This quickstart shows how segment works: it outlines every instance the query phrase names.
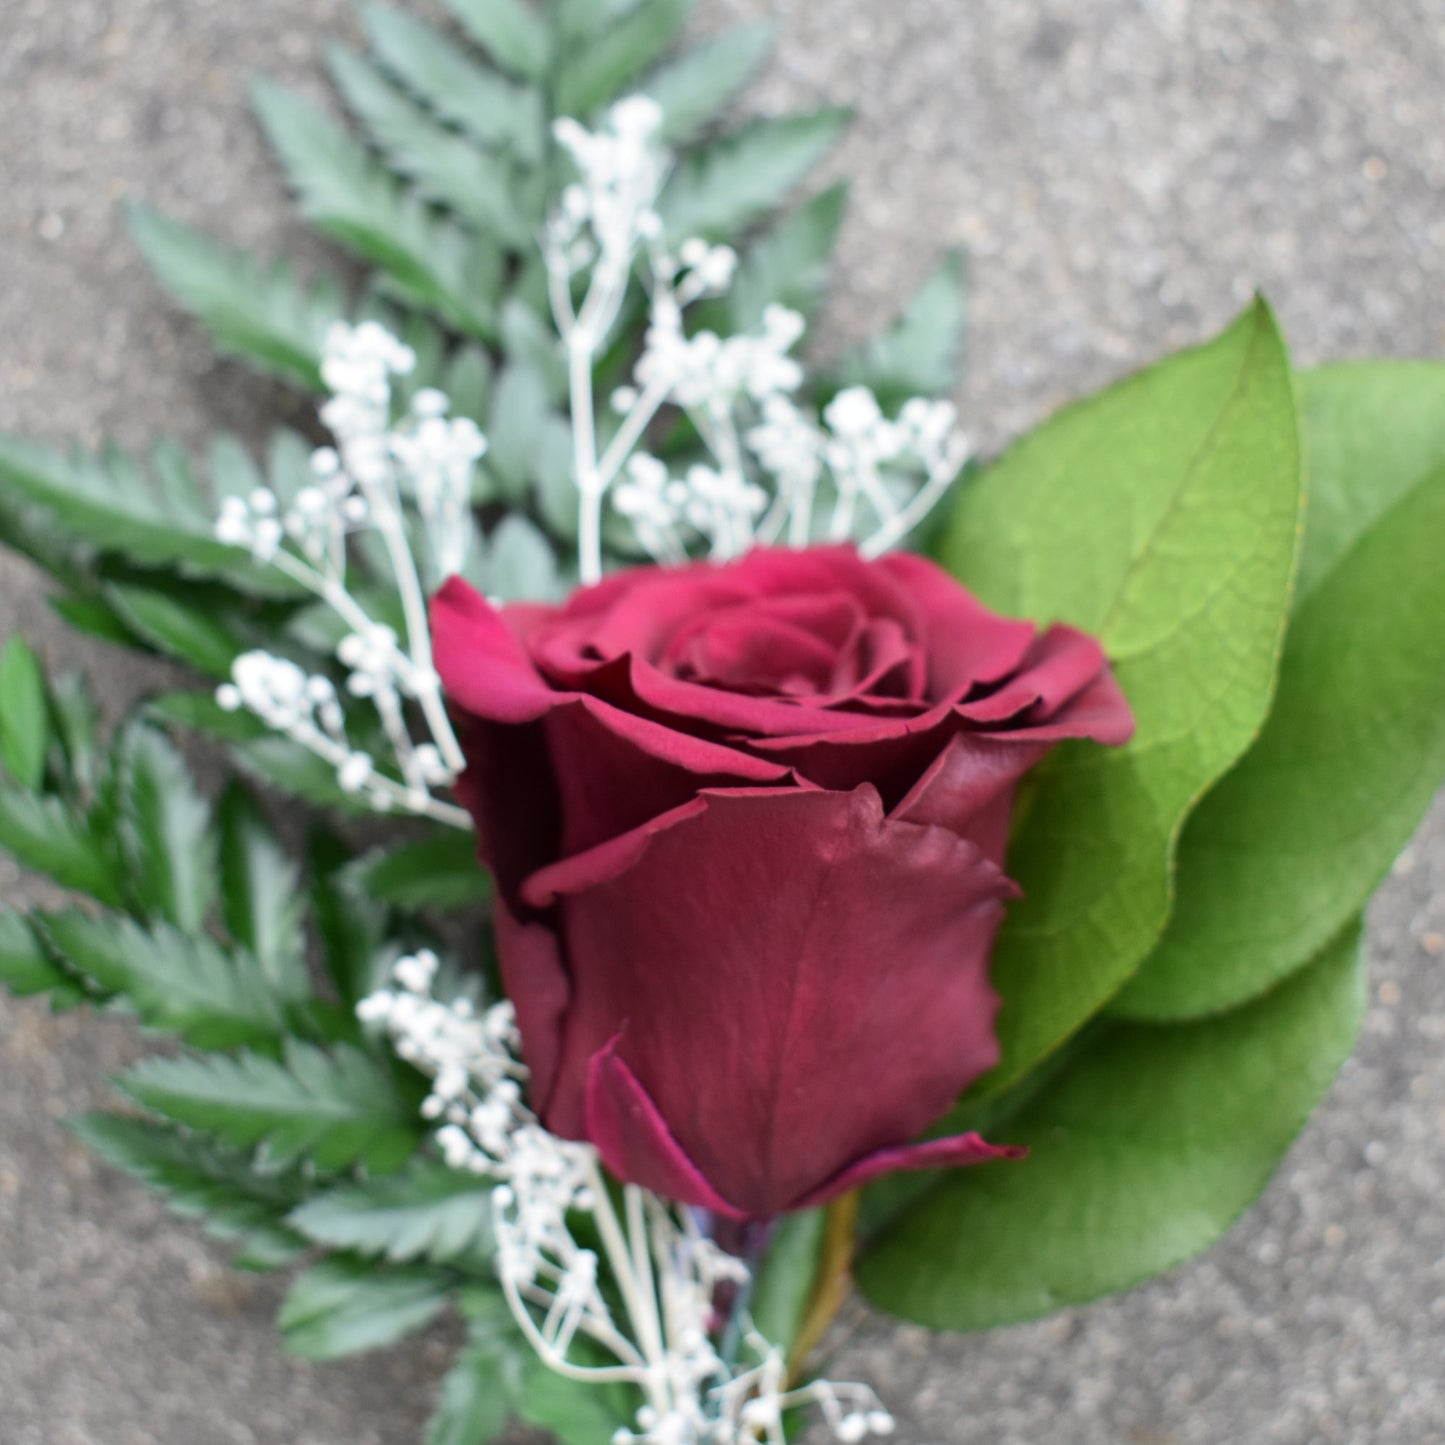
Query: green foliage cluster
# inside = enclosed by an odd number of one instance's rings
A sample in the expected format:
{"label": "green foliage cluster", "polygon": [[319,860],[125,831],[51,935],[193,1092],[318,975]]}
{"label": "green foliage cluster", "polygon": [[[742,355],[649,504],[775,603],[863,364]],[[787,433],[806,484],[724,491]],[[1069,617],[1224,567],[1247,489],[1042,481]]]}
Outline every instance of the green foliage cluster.
{"label": "green foliage cluster", "polygon": [[[1445,523],[1445,366],[1361,364],[1296,375],[1262,303],[1219,338],[1063,412],[970,481],[939,543],[945,564],[1000,611],[1083,626],[1103,637],[1140,724],[1127,749],[1062,748],[1026,785],[1009,858],[1027,896],[1009,915],[997,956],[1003,1060],[947,1120],[1034,1147],[1028,1161],[881,1185],[864,1200],[860,1284],[882,1308],[940,1327],[979,1329],[1133,1285],[1209,1245],[1256,1195],[1351,1047],[1360,1016],[1359,915],[1445,771],[1445,587],[1432,548]],[[444,1388],[428,1445],[480,1445],[516,1413],[579,1445],[609,1438],[629,1402],[552,1376],[521,1346],[490,1273],[486,1191],[434,1159],[416,1109],[425,1084],[356,1022],[355,1007],[405,949],[438,944],[436,914],[462,911],[474,939],[484,933],[488,885],[465,839],[423,829],[358,849],[318,822],[299,849],[281,842],[260,796],[238,779],[215,802],[202,795],[168,730],[196,729],[225,743],[244,777],[323,812],[351,806],[324,764],[198,690],[161,695],[104,739],[94,698],[77,677],[50,678],[18,638],[0,653],[0,848],[81,900],[52,911],[0,913],[0,982],[19,995],[125,1011],[174,1046],[119,1078],[126,1109],[75,1121],[82,1139],[235,1246],[246,1269],[305,1263],[280,1314],[291,1346],[320,1359],[387,1344],[458,1306],[468,1341]],[[137,210],[134,229],[161,282],[233,356],[308,393],[320,390],[320,342],[333,320],[378,317],[418,352],[410,387],[440,385],[491,437],[476,499],[511,507],[505,553],[528,576],[571,541],[565,384],[534,237],[566,174],[548,130],[555,115],[593,116],[625,91],[643,88],[663,104],[668,142],[684,150],[663,201],[672,225],[738,244],[743,263],[731,294],[705,305],[700,325],[745,330],[774,299],[810,314],[820,300],[845,201],[837,186],[772,219],[842,131],[838,111],[727,123],[728,104],[768,54],[765,29],[734,30],[669,60],[688,0],[556,0],[544,14],[521,0],[448,0],[454,34],[380,3],[364,10],[369,53],[334,52],[330,71],[354,129],[266,82],[256,106],[308,219],[366,268],[360,292],[238,255],[174,220]],[[0,541],[37,561],[57,583],[55,606],[78,629],[224,679],[238,653],[259,645],[327,674],[336,637],[309,595],[212,536],[217,502],[267,484],[285,499],[308,481],[309,443],[280,431],[263,462],[221,437],[202,472],[169,443],[143,462],[111,450],[92,458],[0,438]],[[962,270],[950,258],[891,330],[822,377],[819,396],[861,381],[887,402],[952,386],[962,322]],[[758,1286],[758,1309],[785,1339],[801,1327],[818,1249],[818,1219],[790,1221]],[[638,343],[639,309],[597,379],[616,383]],[[374,616],[391,604],[361,562],[359,588]]]}
{"label": "green foliage cluster", "polygon": [[949,1118],[1033,1148],[1025,1162],[879,1188],[867,1202],[860,1284],[880,1307],[937,1327],[973,1329],[1026,1319],[1144,1281],[1209,1246],[1258,1194],[1353,1046],[1364,1006],[1359,917],[1445,775],[1445,587],[1435,554],[1445,517],[1445,366],[1423,363],[1354,363],[1293,375],[1272,317],[1261,301],[1220,337],[1062,412],[976,477],[959,499],[941,556],[970,587],[1003,611],[1086,627],[1102,637],[1137,716],[1138,736],[1123,750],[1064,747],[1031,779],[1017,816],[1008,864],[1026,892],[1006,921],[995,960],[1004,1058]]}

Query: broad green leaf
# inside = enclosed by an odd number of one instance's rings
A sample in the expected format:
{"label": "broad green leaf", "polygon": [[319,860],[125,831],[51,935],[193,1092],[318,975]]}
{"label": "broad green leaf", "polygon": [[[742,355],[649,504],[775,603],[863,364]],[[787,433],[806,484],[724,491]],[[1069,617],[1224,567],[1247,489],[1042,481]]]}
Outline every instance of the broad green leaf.
{"label": "broad green leaf", "polygon": [[379,1061],[357,1049],[342,1045],[330,1052],[290,1039],[283,1062],[255,1053],[146,1059],[116,1080],[120,1088],[144,1107],[179,1124],[206,1131],[236,1148],[263,1146],[269,1163],[277,1169],[307,1156],[323,1171],[336,1171],[358,1162],[379,1173],[397,1168],[417,1149],[420,1122]]}
{"label": "broad green leaf", "polygon": [[1415,483],[1445,459],[1445,366],[1440,363],[1384,360],[1331,365],[1305,372],[1297,378],[1309,485],[1305,540],[1297,588],[1302,601],[1332,570],[1357,539]]}
{"label": "broad green leaf", "polygon": [[547,76],[551,56],[551,41],[544,19],[523,0],[446,0],[447,6],[473,40],[489,52],[495,61],[524,80],[541,81]]}
{"label": "broad green leaf", "polygon": [[57,952],[76,973],[95,982],[103,991],[122,997],[148,1026],[174,1033],[198,1048],[219,1049],[276,1040],[286,1029],[282,1004],[253,958],[243,952],[228,952],[206,936],[184,933],[160,922],[147,927],[122,917],[72,911],[40,917],[36,922]]}
{"label": "broad green leaf", "polygon": [[329,1257],[297,1278],[282,1304],[277,1321],[289,1351],[309,1359],[332,1360],[386,1346],[426,1326],[448,1303],[453,1282],[447,1273],[435,1270],[383,1268],[367,1261]]}
{"label": "broad green leaf", "polygon": [[521,1392],[527,1361],[522,1351],[530,1348],[521,1340],[505,1300],[497,1291],[472,1289],[462,1294],[461,1307],[469,1322],[469,1338],[443,1383],[437,1409],[427,1427],[424,1445],[487,1445],[505,1430]]}
{"label": "broad green leaf", "polygon": [[506,516],[489,537],[486,564],[489,592],[512,600],[545,601],[559,600],[563,591],[556,554],[542,531],[522,514],[514,512]]}
{"label": "broad green leaf", "polygon": [[328,55],[330,71],[347,104],[362,121],[393,168],[414,183],[419,196],[450,209],[463,220],[502,239],[515,250],[528,245],[532,238],[517,206],[511,170],[498,157],[465,140],[430,117],[361,57],[336,47]]}
{"label": "broad green leaf", "polygon": [[156,487],[114,453],[103,462],[80,454],[67,458],[47,448],[19,440],[0,438],[0,491],[24,498],[56,521],[72,542],[82,541],[107,554],[121,554],[142,565],[172,568],[185,576],[218,578],[246,593],[259,596],[296,596],[298,586],[271,569],[256,567],[245,553],[216,541],[210,523],[176,514],[165,506]]}
{"label": "broad green leaf", "polygon": [[186,933],[201,934],[217,896],[217,844],[211,829],[210,808],[198,792],[181,755],[163,735],[148,726],[131,726],[118,742],[117,765],[120,843],[129,868],[131,892],[147,917],[167,920]]}
{"label": "broad green leaf", "polygon": [[279,86],[261,80],[254,88],[255,109],[301,201],[303,213],[313,224],[382,270],[403,298],[434,311],[443,321],[465,332],[490,339],[495,329],[491,291],[477,288],[473,266],[485,250],[480,240],[436,219],[419,199],[406,196],[363,146],[307,102]]}
{"label": "broad green leaf", "polygon": [[554,108],[559,114],[586,120],[601,107],[621,97],[644,70],[665,53],[685,23],[691,8],[691,0],[642,0],[632,11],[567,52],[556,72]]}
{"label": "broad green leaf", "polygon": [[485,1265],[494,1249],[492,1236],[491,1183],[430,1161],[418,1161],[406,1171],[383,1178],[342,1185],[311,1198],[291,1215],[291,1224],[316,1244],[399,1262],[425,1259],[438,1264]]}
{"label": "broad green leaf", "polygon": [[12,856],[22,867],[50,878],[64,888],[91,896],[102,903],[114,906],[122,902],[121,870],[85,819],[54,797],[42,797],[12,786],[0,785],[0,849]]}
{"label": "broad green leaf", "polygon": [[17,997],[27,997],[57,991],[69,997],[76,989],[75,981],[48,952],[28,917],[18,912],[0,911],[0,985]]}
{"label": "broad green leaf", "polygon": [[832,149],[851,119],[848,110],[833,108],[800,115],[755,120],[716,141],[695,150],[679,164],[659,203],[670,236],[703,235],[729,239],[778,207]]}
{"label": "broad green leaf", "polygon": [[961,253],[953,251],[924,284],[893,327],[868,345],[862,353],[844,361],[839,372],[844,384],[868,386],[888,405],[914,397],[947,394],[957,386],[966,320],[965,264]]}
{"label": "broad green leaf", "polygon": [[817,1279],[819,1259],[827,1226],[827,1210],[811,1210],[786,1216],[779,1221],[757,1274],[749,1310],[758,1331],[769,1342],[789,1352],[803,1327]]}
{"label": "broad green leaf", "polygon": [[827,279],[829,266],[845,212],[848,194],[847,183],[840,183],[825,190],[785,216],[745,250],[728,297],[716,304],[725,311],[730,330],[740,333],[757,330],[769,305],[780,304],[810,317],[820,303]]}
{"label": "broad green leaf", "polygon": [[220,349],[308,391],[321,391],[320,360],[326,329],[344,313],[340,286],[328,278],[309,289],[299,283],[284,260],[267,269],[246,254],[228,251],[202,233],[138,204],[128,212],[132,233],[162,286],[208,329]]}
{"label": "broad green leaf", "polygon": [[736,27],[705,41],[651,73],[641,89],[661,106],[664,116],[661,139],[671,147],[689,143],[721,113],[752,76],[762,67],[773,49],[774,31],[769,24],[753,24]]}
{"label": "broad green leaf", "polygon": [[151,586],[129,584],[111,584],[103,588],[103,598],[125,624],[144,644],[215,679],[230,679],[234,659],[249,647],[250,638],[233,623],[219,598],[196,587]]}
{"label": "broad green leaf", "polygon": [[1359,925],[1355,922],[1310,968],[1247,1008],[1208,1021],[1173,1025],[1114,1024],[1008,1125],[1008,1139],[1031,1147],[1030,1157],[940,1175],[936,1186],[867,1248],[856,1270],[860,1286],[878,1307],[935,1328],[978,1329],[1029,1319],[1146,1281],[1210,1246],[1255,1199],[1354,1045],[1365,1004]]}
{"label": "broad green leaf", "polygon": [[377,849],[364,856],[348,869],[348,882],[359,894],[409,910],[434,909],[449,911],[475,905],[487,900],[491,893],[489,876],[477,860],[476,840],[468,833],[444,828],[423,839]]}
{"label": "broad green leaf", "polygon": [[1003,1061],[980,1088],[996,1092],[1033,1066],[1108,1002],[1156,944],[1170,912],[1172,857],[1181,825],[1198,797],[1234,763],[1256,736],[1271,698],[1294,562],[1300,497],[1300,476],[1291,376],[1274,320],[1261,301],[1216,341],[1163,362],[1056,417],[964,488],[943,551],[950,569],[995,610],[1044,622],[1063,621],[1100,636],[1137,721],[1137,737],[1124,749],[1066,744],[1038,770],[1009,847],[1008,872],[1022,884],[1025,898],[1011,907],[994,953],[993,982],[1004,1000],[998,1023]]}
{"label": "broad green leaf", "polygon": [[91,1113],[68,1121],[68,1128],[101,1158],[164,1196],[169,1207],[181,1217],[203,1220],[207,1234],[217,1239],[242,1241],[242,1265],[264,1258],[270,1268],[287,1262],[307,1249],[307,1240],[284,1223],[286,1214],[303,1198],[305,1185],[296,1175],[261,1172],[246,1153],[220,1149],[203,1139],[150,1121],[106,1113]]}
{"label": "broad green leaf", "polygon": [[[1309,959],[1366,901],[1418,825],[1445,774],[1445,573],[1438,550],[1445,533],[1445,467],[1442,463],[1357,536],[1303,600],[1290,627],[1274,706],[1258,742],[1203,801],[1186,826],[1179,853],[1176,906],[1163,940],[1113,1007],[1131,1018],[1186,1018],[1226,1009],[1263,991]],[[1373,473],[1355,482],[1365,490]]]}
{"label": "broad green leaf", "polygon": [[31,791],[39,791],[44,781],[46,755],[49,743],[49,723],[46,684],[39,657],[19,635],[11,637],[0,654],[0,762],[13,781]]}
{"label": "broad green leaf", "polygon": [[535,88],[516,85],[469,57],[461,47],[413,15],[384,5],[371,3],[362,13],[368,38],[379,60],[413,92],[446,120],[464,128],[485,143],[503,146],[527,163],[534,164],[542,158],[544,126],[540,93]]}
{"label": "broad green leaf", "polygon": [[253,798],[241,787],[233,782],[223,795],[218,809],[222,918],[230,935],[249,951],[278,995],[292,1001],[306,998],[310,988],[305,965],[303,923],[305,908],[298,872]]}

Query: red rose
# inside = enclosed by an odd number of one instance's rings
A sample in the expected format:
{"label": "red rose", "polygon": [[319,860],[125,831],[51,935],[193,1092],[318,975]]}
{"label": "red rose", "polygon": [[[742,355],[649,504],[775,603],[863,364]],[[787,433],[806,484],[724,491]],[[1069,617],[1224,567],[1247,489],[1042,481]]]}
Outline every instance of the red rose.
{"label": "red rose", "polygon": [[868,563],[840,548],[756,552],[731,565],[631,570],[575,594],[563,607],[491,606],[459,580],[447,583],[432,606],[437,664],[462,727],[469,768],[458,785],[498,884],[498,939],[504,979],[518,1014],[536,1107],[553,1132],[593,1142],[613,1173],[663,1195],[742,1218],[812,1206],[889,1170],[975,1162],[1001,1153],[974,1135],[910,1145],[997,1056],[988,960],[1005,901],[1017,891],[1001,870],[1016,782],[1062,738],[1126,742],[1133,722],[1097,642],[1069,628],[1037,629],[990,613],[934,564],[906,554]]}

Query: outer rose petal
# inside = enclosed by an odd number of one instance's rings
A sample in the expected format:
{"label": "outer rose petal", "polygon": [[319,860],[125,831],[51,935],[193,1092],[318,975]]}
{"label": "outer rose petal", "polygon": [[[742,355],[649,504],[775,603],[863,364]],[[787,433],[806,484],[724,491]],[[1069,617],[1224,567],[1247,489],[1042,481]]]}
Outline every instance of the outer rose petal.
{"label": "outer rose petal", "polygon": [[[706,1209],[726,1217],[745,1220],[748,1216],[720,1195],[679,1145],[652,1099],[617,1053],[616,1040],[591,1060],[586,1105],[587,1133],[613,1175],[642,1185],[660,1196]],[[854,1164],[790,1205],[790,1209],[812,1209],[889,1173],[960,1167],[997,1160],[1021,1158],[1027,1150],[989,1145],[975,1132],[877,1151]]]}
{"label": "outer rose petal", "polygon": [[[563,1051],[545,1119],[558,1133],[583,1135],[592,1059],[611,1044],[654,1106],[671,1139],[716,1193],[742,1214],[761,1218],[788,1209],[864,1157],[912,1138],[945,1111],[965,1086],[997,1060],[992,1023],[998,1002],[987,981],[988,953],[1011,885],[974,845],[945,830],[888,820],[872,787],[848,794],[771,790],[712,792],[639,833],[550,868],[525,889],[534,906],[555,897],[573,987]],[[677,1168],[670,1149],[647,1165],[658,1173]]]}

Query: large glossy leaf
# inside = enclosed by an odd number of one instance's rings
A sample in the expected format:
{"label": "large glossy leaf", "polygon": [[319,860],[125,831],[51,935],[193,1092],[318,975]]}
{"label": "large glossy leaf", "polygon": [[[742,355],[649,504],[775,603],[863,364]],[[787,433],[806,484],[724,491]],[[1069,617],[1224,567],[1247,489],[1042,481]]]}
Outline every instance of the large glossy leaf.
{"label": "large glossy leaf", "polygon": [[1170,1025],[1112,1024],[1008,1125],[1008,1140],[1031,1146],[1029,1158],[945,1175],[917,1206],[903,1213],[864,1253],[857,1279],[869,1298],[884,1309],[936,1328],[981,1329],[1031,1318],[1135,1285],[1180,1263],[1212,1244],[1256,1197],[1353,1046],[1365,1003],[1357,921],[1304,972],[1243,1010],[1204,1022]]}
{"label": "large glossy leaf", "polygon": [[1097,1012],[1129,978],[1161,935],[1170,907],[1172,856],[1180,827],[1199,795],[1237,760],[1259,729],[1270,701],[1294,562],[1300,501],[1300,471],[1291,379],[1283,346],[1268,309],[1260,302],[1211,345],[1179,355],[1057,416],[964,489],[943,553],[953,572],[1000,612],[1077,625],[1101,637],[1138,720],[1137,738],[1124,750],[1081,744],[1061,748],[1040,771],[1011,841],[1007,866],[1026,893],[1010,910],[995,953],[994,981],[1004,1001],[999,1021],[1003,1060],[982,1088],[994,1091],[1017,1078]]}
{"label": "large glossy leaf", "polygon": [[736,234],[778,207],[831,150],[849,123],[850,112],[836,108],[805,114],[755,120],[744,127],[692,152],[678,167],[661,198],[660,209],[670,236],[685,237],[698,234],[735,240]]}
{"label": "large glossy leaf", "polygon": [[343,302],[339,286],[327,279],[309,289],[300,284],[285,261],[266,268],[245,254],[230,252],[200,232],[145,207],[135,205],[129,213],[132,232],[161,285],[208,329],[220,349],[308,391],[321,391],[320,358],[327,327],[343,314]]}
{"label": "large glossy leaf", "polygon": [[[1367,900],[1423,816],[1445,772],[1445,574],[1438,547],[1445,534],[1445,450],[1440,464],[1372,520],[1368,501],[1352,502],[1354,493],[1397,492],[1387,471],[1366,463],[1347,482],[1336,476],[1338,511],[1363,526],[1342,551],[1331,544],[1332,563],[1301,601],[1286,644],[1276,701],[1259,741],[1191,816],[1180,846],[1177,903],[1164,939],[1113,1007],[1133,1017],[1180,1018],[1226,1009],[1262,991],[1301,964]],[[1313,455],[1324,466],[1326,453],[1317,445]]]}

